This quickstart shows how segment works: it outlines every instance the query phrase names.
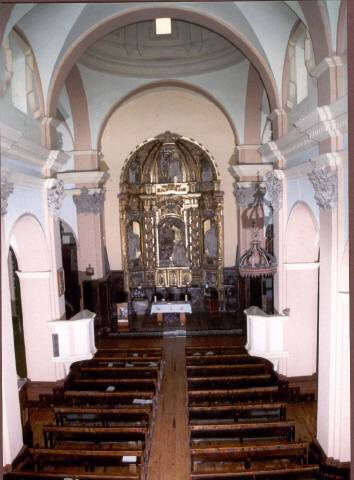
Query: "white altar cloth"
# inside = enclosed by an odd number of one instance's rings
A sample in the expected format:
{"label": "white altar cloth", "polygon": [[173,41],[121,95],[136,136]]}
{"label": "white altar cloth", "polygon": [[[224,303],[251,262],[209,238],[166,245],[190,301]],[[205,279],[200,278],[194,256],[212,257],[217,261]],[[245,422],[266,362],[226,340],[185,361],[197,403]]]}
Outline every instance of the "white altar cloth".
{"label": "white altar cloth", "polygon": [[152,305],[151,310],[151,314],[176,313],[192,313],[191,305],[190,302],[179,301],[176,301],[172,302],[154,302]]}

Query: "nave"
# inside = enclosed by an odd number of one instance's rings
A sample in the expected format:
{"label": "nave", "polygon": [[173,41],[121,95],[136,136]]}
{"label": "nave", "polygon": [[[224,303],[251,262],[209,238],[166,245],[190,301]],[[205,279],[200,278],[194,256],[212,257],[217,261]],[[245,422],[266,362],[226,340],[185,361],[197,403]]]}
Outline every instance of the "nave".
{"label": "nave", "polygon": [[140,479],[152,480],[262,479],[300,479],[333,478],[318,476],[319,469],[311,455],[309,444],[315,438],[316,414],[316,403],[311,395],[301,397],[298,389],[289,388],[280,381],[268,361],[246,354],[243,336],[207,336],[209,337],[141,338],[116,340],[111,338],[101,342],[94,358],[74,364],[64,384],[50,393],[29,392],[28,410],[34,444],[24,452],[13,472],[6,475],[6,480],[17,479],[125,480]]}

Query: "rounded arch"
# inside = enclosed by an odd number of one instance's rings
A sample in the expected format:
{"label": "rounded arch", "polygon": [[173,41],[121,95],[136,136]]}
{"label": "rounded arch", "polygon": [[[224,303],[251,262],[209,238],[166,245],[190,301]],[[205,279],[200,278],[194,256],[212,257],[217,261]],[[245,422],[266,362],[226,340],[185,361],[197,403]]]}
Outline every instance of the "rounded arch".
{"label": "rounded arch", "polygon": [[74,229],[67,221],[68,220],[64,220],[62,217],[58,216],[59,221],[70,231],[71,235],[72,234],[76,244],[77,248],[79,248],[79,239],[77,235],[77,234]]}
{"label": "rounded arch", "polygon": [[286,263],[313,263],[318,261],[319,257],[319,229],[313,213],[309,206],[305,202],[299,201],[294,204],[294,205],[290,213],[286,229],[285,254]]}
{"label": "rounded arch", "polygon": [[336,47],[338,55],[343,55],[347,50],[347,0],[342,0],[340,5],[338,19],[337,32],[337,36]]}
{"label": "rounded arch", "polygon": [[198,86],[193,85],[187,82],[174,80],[163,80],[159,81],[150,82],[131,91],[117,102],[112,107],[106,115],[100,127],[97,139],[97,149],[100,150],[102,136],[107,124],[115,111],[135,96],[148,91],[162,87],[175,87],[191,91],[201,95],[215,105],[223,114],[227,120],[233,133],[235,144],[236,145],[240,144],[239,137],[236,127],[228,112],[224,107],[215,97],[205,90]]}
{"label": "rounded arch", "polygon": [[16,25],[13,30],[27,47],[25,53],[26,57],[26,61],[28,68],[33,69],[33,74],[35,81],[34,87],[38,100],[38,105],[36,105],[35,99],[31,94],[30,98],[31,108],[35,118],[40,119],[44,117],[45,111],[45,104],[43,91],[41,78],[35,54],[28,39],[22,30]]}
{"label": "rounded arch", "polygon": [[306,19],[310,36],[312,41],[316,63],[318,65],[324,58],[332,56],[331,31],[327,10],[325,2],[316,1],[300,0],[299,3]]}
{"label": "rounded arch", "polygon": [[10,235],[10,245],[14,252],[15,253],[20,271],[27,272],[44,272],[50,270],[49,254],[45,235],[42,226],[36,217],[30,214],[24,214],[15,222]]}
{"label": "rounded arch", "polygon": [[194,11],[178,6],[162,6],[154,7],[149,6],[136,9],[132,9],[127,12],[121,12],[102,21],[79,37],[71,46],[63,56],[53,72],[48,93],[47,106],[47,116],[55,116],[57,103],[61,90],[70,71],[86,48],[100,38],[116,29],[132,23],[151,19],[156,17],[156,15],[163,17],[172,17],[178,20],[182,20],[192,22],[214,31],[223,36],[236,46],[250,61],[258,72],[261,78],[267,92],[271,109],[280,108],[279,98],[273,74],[265,59],[244,35],[224,22],[209,15],[204,12]]}

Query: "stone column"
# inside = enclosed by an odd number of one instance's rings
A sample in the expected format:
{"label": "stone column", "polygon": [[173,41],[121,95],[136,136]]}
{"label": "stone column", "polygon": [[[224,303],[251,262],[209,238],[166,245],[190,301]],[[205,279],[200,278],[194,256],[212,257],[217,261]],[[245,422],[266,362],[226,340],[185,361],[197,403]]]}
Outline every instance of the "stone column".
{"label": "stone column", "polygon": [[17,378],[13,331],[8,267],[8,261],[7,257],[9,252],[5,233],[5,216],[7,212],[8,200],[9,196],[13,191],[14,186],[6,179],[6,173],[1,172],[1,290],[2,324],[2,428],[3,450],[3,465],[11,464],[22,447],[23,443],[19,397],[17,382]]}
{"label": "stone column", "polygon": [[74,202],[77,208],[77,217],[79,241],[78,256],[78,267],[81,280],[87,278],[85,273],[86,269],[90,264],[94,269],[94,274],[91,278],[96,279],[101,278],[105,275],[104,252],[103,229],[103,212],[105,196],[105,191],[102,187],[90,188],[83,186],[78,194],[73,197]]}
{"label": "stone column", "polygon": [[313,169],[309,176],[314,188],[316,202],[320,208],[320,292],[319,315],[318,366],[318,402],[317,425],[317,440],[327,457],[342,462],[350,461],[350,423],[349,360],[349,303],[339,297],[339,267],[341,263],[339,256],[342,241],[341,236],[341,223],[343,203],[347,199],[343,199],[343,172],[337,157],[337,164],[332,164]]}

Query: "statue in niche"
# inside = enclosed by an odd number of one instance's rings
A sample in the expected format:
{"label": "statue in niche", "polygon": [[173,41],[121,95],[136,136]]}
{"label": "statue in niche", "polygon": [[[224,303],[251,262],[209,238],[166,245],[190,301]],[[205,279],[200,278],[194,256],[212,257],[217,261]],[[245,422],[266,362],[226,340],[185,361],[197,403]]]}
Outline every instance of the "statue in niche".
{"label": "statue in niche", "polygon": [[204,249],[206,256],[213,259],[217,257],[217,233],[215,224],[211,224],[209,229],[205,231],[204,236]]}
{"label": "statue in niche", "polygon": [[209,182],[213,180],[213,175],[211,167],[208,161],[204,158],[203,157],[201,164],[201,178],[203,182]]}
{"label": "statue in niche", "polygon": [[129,183],[133,184],[137,184],[141,183],[141,182],[140,161],[138,157],[135,157],[131,162],[129,168],[128,177]]}
{"label": "statue in niche", "polygon": [[189,262],[187,256],[186,248],[184,244],[184,240],[183,229],[178,226],[172,221],[163,224],[159,230],[159,240],[160,262],[160,266],[188,266]]}
{"label": "statue in niche", "polygon": [[[141,236],[134,232],[133,222],[128,225],[127,239],[128,249],[128,257],[129,263],[134,263],[139,259],[141,255],[141,250],[140,237]],[[136,222],[134,223],[140,228],[139,224]]]}
{"label": "statue in niche", "polygon": [[167,150],[163,148],[160,153],[160,157],[158,163],[158,174],[159,182],[164,183],[175,183],[183,181],[180,161],[178,152],[175,150]]}

